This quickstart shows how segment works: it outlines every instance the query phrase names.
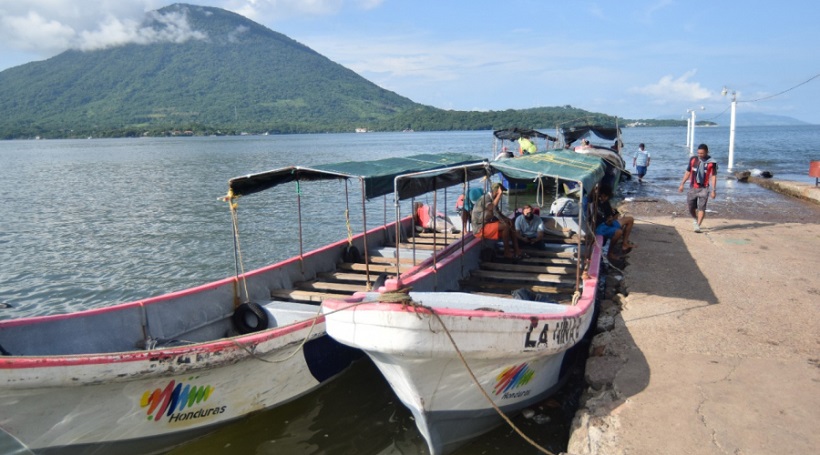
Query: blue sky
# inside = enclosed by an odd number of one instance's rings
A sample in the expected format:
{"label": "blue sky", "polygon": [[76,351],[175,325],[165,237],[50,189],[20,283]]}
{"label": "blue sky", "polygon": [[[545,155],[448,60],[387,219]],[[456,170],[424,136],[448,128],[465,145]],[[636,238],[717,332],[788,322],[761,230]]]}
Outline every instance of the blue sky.
{"label": "blue sky", "polygon": [[[820,125],[820,59],[817,55],[820,38],[820,6],[812,2],[664,0],[636,1],[482,0],[190,0],[192,4],[220,7],[240,14],[300,42],[375,83],[419,103],[455,110],[498,110],[567,105],[628,118],[651,118],[674,115],[684,118],[688,109],[697,109],[697,120],[707,120],[727,111],[730,99],[720,94],[724,85],[737,93],[738,113],[756,112],[789,116]],[[144,13],[175,2],[156,0],[0,0],[0,70],[49,57],[71,48],[92,49],[146,37],[136,29]]]}

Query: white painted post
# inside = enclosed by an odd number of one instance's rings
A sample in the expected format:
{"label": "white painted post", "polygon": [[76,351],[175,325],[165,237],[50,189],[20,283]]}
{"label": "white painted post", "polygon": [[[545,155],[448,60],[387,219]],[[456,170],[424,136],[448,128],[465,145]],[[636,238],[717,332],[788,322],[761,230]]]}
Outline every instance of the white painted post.
{"label": "white painted post", "polygon": [[694,155],[695,128],[696,122],[696,114],[693,108],[691,111],[691,135],[689,143],[689,152],[690,156]]}
{"label": "white painted post", "polygon": [[728,172],[732,172],[734,167],[734,143],[735,137],[736,115],[736,93],[732,91],[732,96],[733,96],[731,105],[730,126],[729,149],[728,168]]}

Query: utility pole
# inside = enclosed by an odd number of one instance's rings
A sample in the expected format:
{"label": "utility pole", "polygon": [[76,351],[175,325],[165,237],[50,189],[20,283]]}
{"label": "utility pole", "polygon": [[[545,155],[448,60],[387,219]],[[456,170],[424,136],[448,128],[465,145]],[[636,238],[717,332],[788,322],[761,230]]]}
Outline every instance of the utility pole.
{"label": "utility pole", "polygon": [[[736,93],[733,89],[731,92],[732,98],[731,106],[730,123],[729,151],[728,164],[728,172],[732,172],[734,167],[734,143],[735,137],[736,115]],[[722,95],[725,96],[729,93],[729,89],[724,86],[722,91]]]}
{"label": "utility pole", "polygon": [[[689,155],[692,156],[694,155],[695,130],[696,120],[696,109],[688,109],[686,113],[691,113],[691,118],[690,122],[691,126],[688,131],[689,135],[688,139]],[[706,108],[702,105],[699,110],[703,110]]]}

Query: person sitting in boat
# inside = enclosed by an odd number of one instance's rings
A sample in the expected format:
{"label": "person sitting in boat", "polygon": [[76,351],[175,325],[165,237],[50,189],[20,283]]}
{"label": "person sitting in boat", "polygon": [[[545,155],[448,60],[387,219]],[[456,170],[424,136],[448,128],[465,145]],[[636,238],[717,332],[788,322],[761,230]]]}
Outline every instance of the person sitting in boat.
{"label": "person sitting in boat", "polygon": [[456,204],[456,212],[460,215],[462,222],[462,230],[466,230],[467,226],[470,221],[473,208],[476,202],[484,193],[483,189],[477,187],[471,188],[468,187],[466,194],[459,195]]}
{"label": "person sitting in boat", "polygon": [[529,204],[523,206],[521,215],[516,217],[514,225],[515,227],[515,235],[518,239],[520,245],[526,246],[539,247],[543,246],[545,230],[542,218],[535,214],[533,207]]}
{"label": "person sitting in boat", "polygon": [[518,139],[519,145],[519,151],[521,155],[533,154],[537,152],[537,148],[536,144],[531,141],[529,137],[523,136]]}
{"label": "person sitting in boat", "polygon": [[446,217],[442,212],[437,212],[435,217],[432,216],[432,211],[429,206],[420,202],[414,202],[414,215],[417,228],[421,228],[423,232],[443,232],[448,231],[454,233],[460,232]]}
{"label": "person sitting in boat", "polygon": [[599,191],[598,201],[599,223],[596,229],[596,235],[600,235],[609,241],[609,250],[607,258],[611,261],[622,259],[616,252],[616,246],[619,241],[622,241],[621,248],[624,254],[628,253],[633,248],[638,246],[628,240],[634,223],[633,217],[629,216],[621,216],[617,210],[613,209],[610,203],[610,199],[612,195],[612,187],[604,186]]}
{"label": "person sitting in boat", "polygon": [[[514,227],[512,221],[500,211],[499,206],[503,193],[506,189],[501,183],[497,182],[492,185],[491,190],[476,201],[471,216],[472,229],[475,236],[483,239],[502,240],[504,251],[504,257],[509,259],[516,258],[520,258],[521,255],[517,239],[513,233]],[[508,244],[512,243],[514,253],[510,251]]]}

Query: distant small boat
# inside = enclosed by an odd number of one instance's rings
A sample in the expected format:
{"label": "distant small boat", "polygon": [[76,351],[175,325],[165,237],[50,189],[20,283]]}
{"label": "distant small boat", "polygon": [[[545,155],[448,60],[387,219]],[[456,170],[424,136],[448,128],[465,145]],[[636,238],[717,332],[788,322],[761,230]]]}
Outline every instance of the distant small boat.
{"label": "distant small boat", "polygon": [[356,128],[355,131],[357,133],[367,133],[368,131],[368,129],[366,128]]}
{"label": "distant small boat", "polygon": [[[620,129],[616,123],[615,127],[596,125],[568,126],[558,129],[559,142],[565,148],[569,148],[578,153],[596,156],[600,157],[606,164],[606,175],[603,182],[615,190],[622,179],[631,179],[631,174],[626,168],[626,164],[621,154],[622,141]],[[596,144],[589,141],[590,136],[609,141],[613,141],[613,145],[606,145]],[[578,145],[573,145],[578,140],[582,142]]]}
{"label": "distant small boat", "polygon": [[[523,156],[530,153],[521,149],[519,145],[515,145],[514,142],[526,139],[533,142],[537,150],[537,139],[544,139],[544,144],[541,150],[543,151],[551,149],[550,144],[553,144],[558,140],[554,137],[536,130],[516,127],[494,130],[493,150],[492,157],[496,160],[511,158],[518,156]],[[528,182],[512,181],[508,179],[502,173],[501,181],[510,193],[535,192],[535,186],[532,181]]]}

